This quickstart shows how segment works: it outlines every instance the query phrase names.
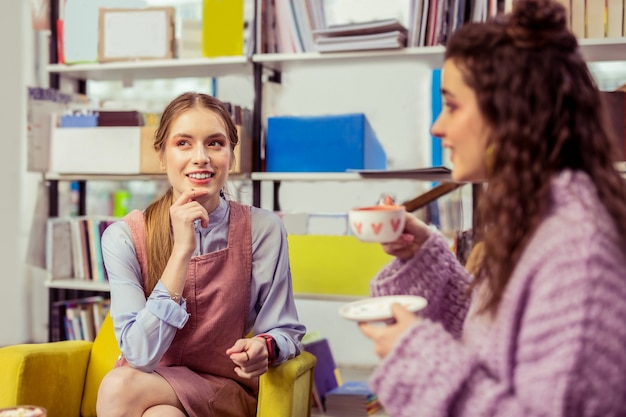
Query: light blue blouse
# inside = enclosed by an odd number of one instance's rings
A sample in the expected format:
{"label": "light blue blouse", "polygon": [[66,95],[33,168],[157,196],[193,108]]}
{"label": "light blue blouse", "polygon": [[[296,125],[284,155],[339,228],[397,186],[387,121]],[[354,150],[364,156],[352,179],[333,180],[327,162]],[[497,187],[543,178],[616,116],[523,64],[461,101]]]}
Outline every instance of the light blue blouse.
{"label": "light blue blouse", "polygon": [[[154,370],[173,339],[177,329],[184,326],[188,318],[185,302],[177,303],[169,298],[169,294],[160,280],[149,298],[145,299],[139,262],[137,258],[130,229],[124,221],[118,221],[108,227],[102,237],[102,252],[110,286],[111,300],[111,313],[115,326],[115,333],[123,354],[131,366],[149,372]],[[286,231],[280,218],[272,212],[251,206],[252,269],[251,296],[246,330],[254,334],[267,333],[274,337],[280,350],[277,364],[299,354],[302,348],[300,341],[307,329],[299,322],[293,296]],[[207,254],[227,247],[229,216],[229,204],[221,199],[220,206],[209,215],[209,226],[198,230],[196,254]]]}

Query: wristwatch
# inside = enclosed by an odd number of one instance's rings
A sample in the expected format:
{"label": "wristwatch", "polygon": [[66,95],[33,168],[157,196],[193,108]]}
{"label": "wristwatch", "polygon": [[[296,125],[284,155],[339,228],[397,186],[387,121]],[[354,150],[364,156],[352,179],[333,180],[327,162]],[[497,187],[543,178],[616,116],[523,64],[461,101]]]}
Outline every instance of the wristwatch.
{"label": "wristwatch", "polygon": [[259,337],[265,339],[266,344],[268,353],[268,359],[269,365],[273,365],[275,363],[279,356],[280,351],[277,344],[275,339],[271,335],[267,334],[260,334],[255,337]]}

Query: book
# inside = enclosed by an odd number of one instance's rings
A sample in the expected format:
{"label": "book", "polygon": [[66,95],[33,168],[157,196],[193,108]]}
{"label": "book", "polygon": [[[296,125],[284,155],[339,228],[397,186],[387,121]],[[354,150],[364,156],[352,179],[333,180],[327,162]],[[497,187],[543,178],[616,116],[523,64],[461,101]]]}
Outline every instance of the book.
{"label": "book", "polygon": [[332,37],[320,37],[316,39],[316,50],[319,52],[330,52],[347,51],[366,50],[389,49],[401,48],[406,46],[406,32],[396,31],[354,36]]}
{"label": "book", "polygon": [[111,110],[98,110],[97,115],[97,126],[101,127],[122,126],[144,126],[144,118],[140,111],[130,110],[115,111]]}
{"label": "book", "polygon": [[585,0],[571,0],[570,15],[571,30],[578,39],[582,39],[587,37],[586,33],[585,22],[586,17],[585,16]]}
{"label": "book", "polygon": [[46,247],[46,268],[52,279],[71,278],[73,275],[73,259],[71,233],[71,227],[70,220],[65,218],[51,218],[47,220]]}
{"label": "book", "polygon": [[594,2],[586,1],[586,38],[605,38],[605,12],[604,1],[600,2]]}
{"label": "book", "polygon": [[70,223],[71,234],[72,250],[73,273],[74,279],[80,279],[84,280],[86,275],[85,274],[83,259],[82,244],[82,237],[81,230],[79,222],[75,219],[74,219],[68,223]]}
{"label": "book", "polygon": [[231,0],[227,1],[219,0],[203,0],[203,7],[202,38],[202,48],[203,56],[208,57],[235,56],[243,55],[244,13],[244,0]]}
{"label": "book", "polygon": [[444,166],[434,166],[430,167],[413,169],[383,170],[376,169],[354,170],[348,170],[348,172],[357,172],[361,177],[369,179],[412,179],[426,181],[451,181],[451,170]]}
{"label": "book", "polygon": [[92,270],[92,281],[105,282],[107,281],[106,273],[103,262],[101,244],[101,238],[104,231],[115,219],[113,218],[102,218],[91,216],[87,220],[89,231],[89,242]]}
{"label": "book", "polygon": [[99,266],[98,259],[98,253],[100,246],[99,235],[97,229],[96,220],[89,216],[86,220],[87,233],[89,245],[89,253],[91,269],[91,277],[92,281],[101,282]]}
{"label": "book", "polygon": [[411,0],[410,5],[410,17],[407,40],[407,46],[411,47],[415,47],[419,46],[422,18],[422,10],[423,0]]}
{"label": "book", "polygon": [[381,20],[337,25],[333,25],[326,28],[317,29],[313,30],[314,37],[331,37],[352,36],[356,36],[372,34],[376,34],[396,31],[407,32],[407,29],[396,19],[387,19]]}
{"label": "book", "polygon": [[317,361],[314,374],[314,403],[316,395],[321,403],[323,408],[325,408],[325,399],[326,393],[339,386],[338,377],[338,369],[335,363],[329,343],[325,337],[304,344],[304,350],[312,354],[316,357]]}
{"label": "book", "polygon": [[78,217],[77,220],[79,224],[81,244],[81,248],[83,267],[85,274],[84,278],[87,280],[93,280],[91,260],[91,256],[90,241],[88,231],[88,222],[87,217]]}
{"label": "book", "polygon": [[84,340],[93,341],[96,333],[94,317],[94,312],[93,304],[89,303],[87,304],[83,304],[78,306],[82,336]]}
{"label": "book", "polygon": [[348,415],[352,417],[365,416],[370,416],[382,408],[380,403],[376,394],[370,390],[366,381],[348,381],[326,393],[325,400],[326,413],[330,416],[335,416],[339,417]]}
{"label": "book", "polygon": [[[96,321],[102,322],[108,311],[110,301],[102,296],[91,296],[81,298],[61,300],[53,302],[51,305],[52,318],[59,329],[64,329],[64,334],[57,332],[52,335],[51,341],[68,340],[89,340],[96,335],[100,325],[96,325]],[[102,315],[97,318],[94,315],[95,305],[101,306],[96,310]]]}
{"label": "book", "polygon": [[624,7],[623,0],[607,0],[607,8],[606,31],[606,37],[613,38],[623,37],[623,25]]}
{"label": "book", "polygon": [[339,25],[334,25],[327,28],[313,30],[316,50],[320,52],[327,52],[361,50],[389,49],[405,47],[407,43],[408,30],[396,19],[386,19],[375,21],[354,23]]}

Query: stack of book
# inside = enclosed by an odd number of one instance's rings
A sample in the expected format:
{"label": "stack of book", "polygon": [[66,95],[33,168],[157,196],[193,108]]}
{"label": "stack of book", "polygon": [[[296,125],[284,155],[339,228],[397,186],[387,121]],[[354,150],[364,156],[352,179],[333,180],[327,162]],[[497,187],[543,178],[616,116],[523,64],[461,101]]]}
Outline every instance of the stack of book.
{"label": "stack of book", "polygon": [[404,48],[407,44],[407,29],[396,19],[388,19],[375,21],[331,26],[325,29],[312,30],[315,41],[316,50],[320,52],[355,51],[358,50],[368,50],[391,49]]}
{"label": "stack of book", "polygon": [[326,411],[329,416],[349,416],[353,417],[366,416],[370,416],[382,408],[377,396],[368,387],[366,381],[348,381],[326,393],[325,400]]}
{"label": "stack of book", "polygon": [[92,296],[80,298],[53,302],[51,306],[51,315],[50,319],[55,323],[51,336],[51,341],[70,340],[84,340],[93,341],[110,309],[110,299],[99,296]]}
{"label": "stack of book", "polygon": [[73,279],[100,282],[107,282],[108,278],[104,267],[100,243],[102,235],[108,226],[118,219],[111,216],[77,216],[73,217],[65,217],[51,218],[47,220],[46,251],[46,267],[51,280],[66,279]]}

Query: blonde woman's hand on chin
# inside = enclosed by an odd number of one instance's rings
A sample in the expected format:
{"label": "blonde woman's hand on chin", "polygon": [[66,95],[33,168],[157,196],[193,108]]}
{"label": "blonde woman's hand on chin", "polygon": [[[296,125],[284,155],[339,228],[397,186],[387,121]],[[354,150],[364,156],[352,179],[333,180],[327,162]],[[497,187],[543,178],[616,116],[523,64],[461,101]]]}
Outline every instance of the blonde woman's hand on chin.
{"label": "blonde woman's hand on chin", "polygon": [[412,258],[425,242],[432,232],[430,228],[423,222],[410,213],[405,213],[406,219],[405,228],[403,234],[395,241],[382,244],[382,247],[385,252],[400,259],[405,260]]}
{"label": "blonde woman's hand on chin", "polygon": [[208,193],[207,189],[197,189],[193,190],[188,190],[184,192],[175,200],[170,208],[170,216],[174,240],[174,250],[190,254],[196,249],[196,238],[194,224],[195,220],[200,219],[202,227],[208,227],[208,214],[205,208],[198,202],[195,199]]}
{"label": "blonde woman's hand on chin", "polygon": [[384,326],[363,322],[359,323],[359,328],[363,334],[374,342],[374,351],[379,358],[383,359],[390,353],[399,338],[407,329],[415,324],[419,319],[415,314],[408,310],[398,303],[393,303],[391,306],[394,322]]}

